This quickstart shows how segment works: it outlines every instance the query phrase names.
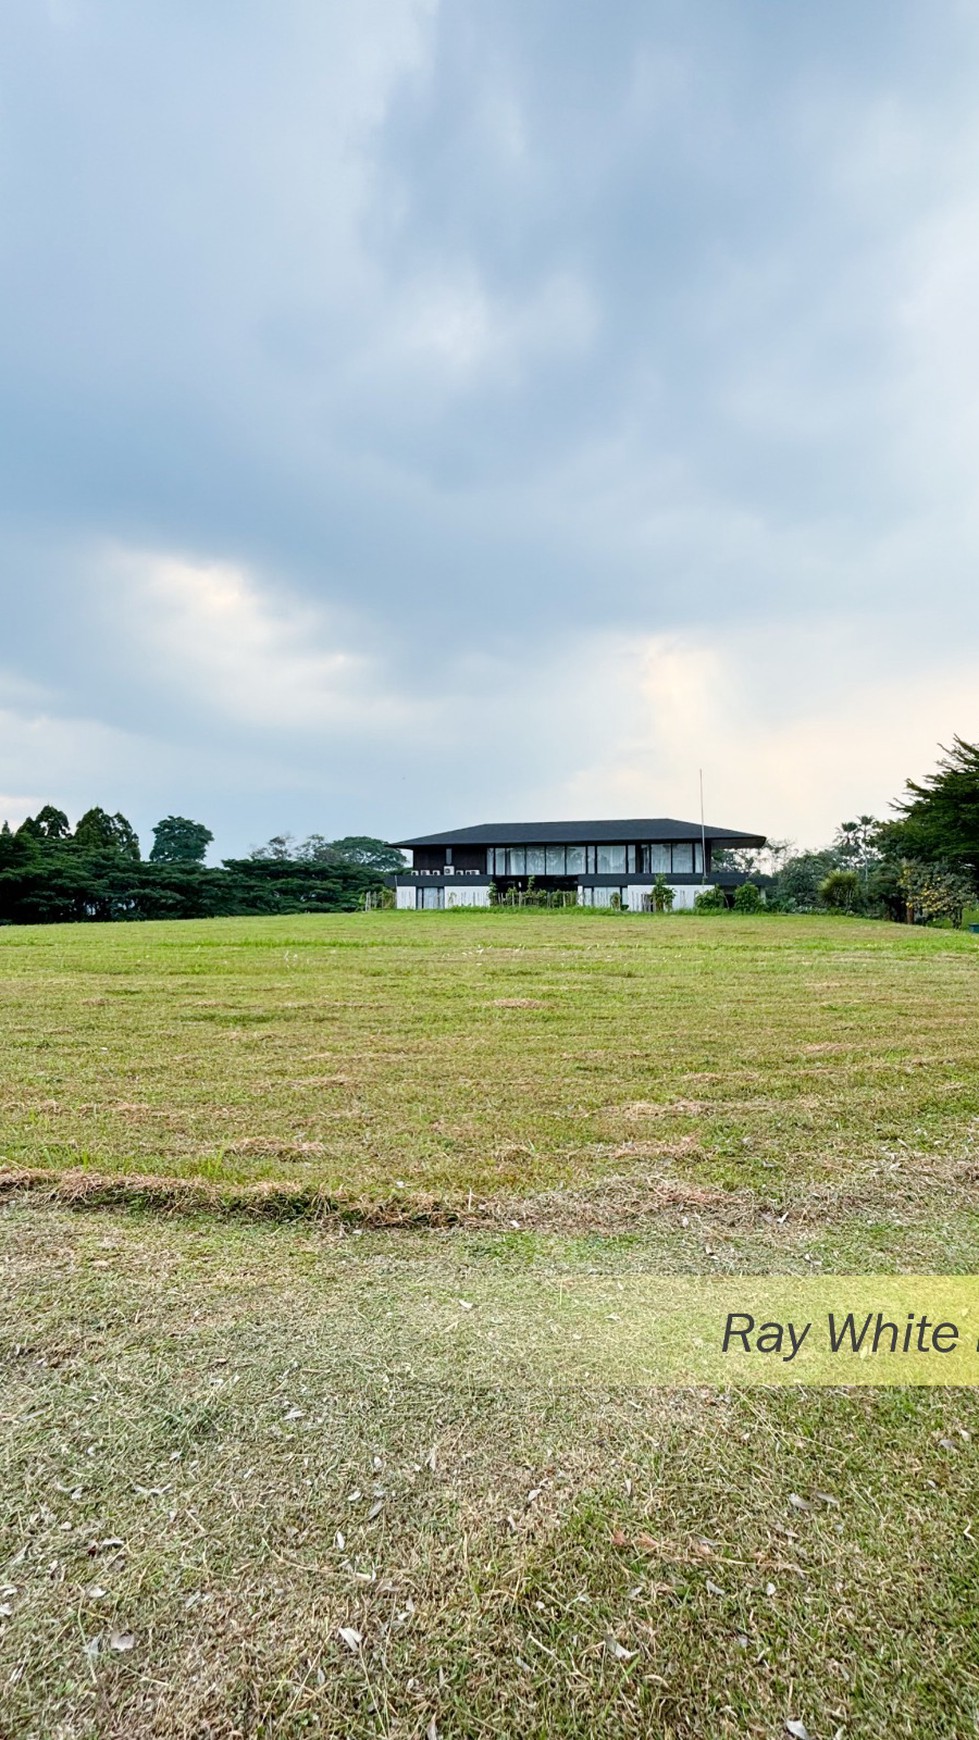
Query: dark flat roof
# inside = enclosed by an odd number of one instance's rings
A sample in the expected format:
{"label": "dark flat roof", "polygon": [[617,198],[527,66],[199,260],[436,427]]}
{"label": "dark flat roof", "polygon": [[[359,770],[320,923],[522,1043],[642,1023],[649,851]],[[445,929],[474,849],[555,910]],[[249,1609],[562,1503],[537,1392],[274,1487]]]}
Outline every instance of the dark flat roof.
{"label": "dark flat roof", "polygon": [[[701,824],[669,818],[497,823],[490,823],[402,840],[391,844],[404,848],[431,846],[583,844],[695,840],[701,838]],[[766,845],[766,836],[708,824],[703,831],[711,842],[743,847]]]}

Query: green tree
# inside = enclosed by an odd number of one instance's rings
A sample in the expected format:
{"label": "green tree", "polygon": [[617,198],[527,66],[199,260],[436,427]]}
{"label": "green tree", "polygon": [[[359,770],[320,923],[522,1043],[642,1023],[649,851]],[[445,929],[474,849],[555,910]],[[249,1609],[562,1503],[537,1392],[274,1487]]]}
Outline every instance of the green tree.
{"label": "green tree", "polygon": [[955,865],[926,863],[908,860],[901,865],[900,884],[907,905],[909,921],[916,923],[944,921],[957,927],[961,925],[963,912],[975,895],[972,875]]}
{"label": "green tree", "polygon": [[329,843],[331,851],[342,859],[382,874],[400,871],[406,867],[405,854],[378,838],[367,836],[346,836]]}
{"label": "green tree", "polygon": [[10,829],[9,824],[5,821],[0,829],[0,878],[6,872],[21,874],[28,865],[38,862],[40,855],[36,837],[21,826],[14,834]]}
{"label": "green tree", "polygon": [[862,815],[855,820],[842,823],[837,830],[832,847],[840,868],[856,870],[864,878],[868,870],[880,858],[880,838],[882,825],[878,819],[868,815]]}
{"label": "green tree", "polygon": [[731,871],[746,875],[760,873],[760,853],[756,849],[716,847],[711,850],[711,868],[721,871]]}
{"label": "green tree", "polygon": [[200,864],[204,862],[207,846],[213,841],[214,835],[204,824],[179,816],[168,816],[154,826],[154,843],[149,855],[149,863],[167,863]]}
{"label": "green tree", "polygon": [[944,749],[936,771],[920,782],[906,781],[906,797],[896,805],[902,819],[884,826],[882,847],[907,860],[959,868],[971,877],[974,888],[979,885],[979,747],[956,736],[951,749]]}
{"label": "green tree", "polygon": [[326,864],[334,860],[336,856],[332,843],[321,834],[314,833],[294,847],[291,855],[299,862],[318,864]]}
{"label": "green tree", "polygon": [[819,887],[819,896],[823,905],[832,910],[851,913],[859,900],[861,887],[861,879],[857,870],[850,868],[838,868],[829,872]]}
{"label": "green tree", "polygon": [[811,911],[818,905],[820,884],[837,865],[832,851],[801,853],[787,859],[778,872],[769,902],[786,911]]}
{"label": "green tree", "polygon": [[71,830],[67,815],[62,811],[51,805],[44,805],[35,817],[27,817],[18,831],[39,840],[57,841],[70,838]]}
{"label": "green tree", "polygon": [[289,833],[274,836],[263,846],[255,848],[249,853],[249,860],[259,862],[291,862],[294,858],[295,837]]}
{"label": "green tree", "polygon": [[75,830],[74,841],[75,846],[87,851],[111,853],[124,858],[139,862],[140,856],[139,840],[129,821],[120,813],[111,816],[99,806],[90,809],[81,817]]}

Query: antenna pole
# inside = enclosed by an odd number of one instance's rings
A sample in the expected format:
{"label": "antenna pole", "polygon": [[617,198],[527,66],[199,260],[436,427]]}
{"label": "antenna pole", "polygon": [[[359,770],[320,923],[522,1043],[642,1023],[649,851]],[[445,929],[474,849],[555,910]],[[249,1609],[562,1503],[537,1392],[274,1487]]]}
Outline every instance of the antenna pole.
{"label": "antenna pole", "polygon": [[704,811],[703,782],[703,772],[702,767],[699,771],[700,810],[702,845],[702,885],[706,885],[706,845]]}

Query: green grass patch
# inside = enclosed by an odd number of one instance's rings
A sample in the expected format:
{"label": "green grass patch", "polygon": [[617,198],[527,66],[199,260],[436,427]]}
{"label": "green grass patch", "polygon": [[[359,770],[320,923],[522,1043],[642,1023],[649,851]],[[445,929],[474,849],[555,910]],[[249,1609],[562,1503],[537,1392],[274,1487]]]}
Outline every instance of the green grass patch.
{"label": "green grass patch", "polygon": [[946,1153],[962,1143],[979,1113],[974,1035],[979,1028],[979,953],[971,935],[807,918],[736,919],[716,926],[686,916],[588,921],[571,914],[388,914],[133,925],[13,928],[0,932],[0,1040],[3,1050],[0,1150],[9,1168],[163,1176],[235,1187],[262,1183],[363,1203],[412,1196],[449,1202],[586,1184],[650,1162],[667,1164],[677,1175],[730,1189],[766,1189],[780,1179],[826,1179],[886,1155]]}
{"label": "green grass patch", "polygon": [[1,931],[0,1263],[0,1728],[5,1740],[287,1740],[311,1734],[393,1740],[782,1737],[791,1719],[816,1739],[965,1740],[979,1729],[975,1392],[651,1391],[570,1382],[526,1359],[491,1380],[463,1361],[427,1302],[570,1276],[978,1272],[979,954],[970,934],[802,918],[599,918],[568,914],[387,915]]}

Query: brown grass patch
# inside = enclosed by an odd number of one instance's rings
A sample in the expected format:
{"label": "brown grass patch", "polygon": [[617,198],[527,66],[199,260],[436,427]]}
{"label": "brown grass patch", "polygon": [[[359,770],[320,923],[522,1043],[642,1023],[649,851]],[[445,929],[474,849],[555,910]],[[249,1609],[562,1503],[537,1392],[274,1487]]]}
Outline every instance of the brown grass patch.
{"label": "brown grass patch", "polygon": [[256,1137],[243,1139],[227,1145],[224,1152],[238,1156],[263,1156],[272,1157],[287,1162],[299,1162],[325,1153],[325,1144],[318,1141],[305,1141],[293,1142],[281,1139]]}

